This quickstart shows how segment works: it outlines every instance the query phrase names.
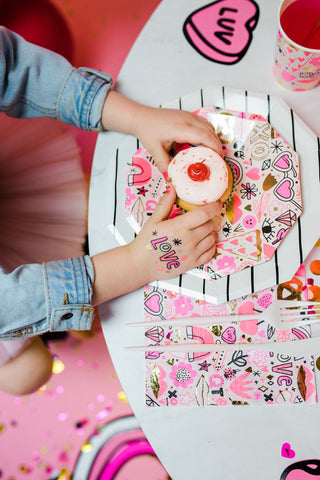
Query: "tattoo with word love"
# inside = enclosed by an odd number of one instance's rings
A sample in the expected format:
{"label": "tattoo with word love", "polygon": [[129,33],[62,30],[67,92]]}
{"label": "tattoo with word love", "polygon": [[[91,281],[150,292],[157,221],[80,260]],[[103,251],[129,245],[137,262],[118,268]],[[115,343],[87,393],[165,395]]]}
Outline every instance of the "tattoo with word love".
{"label": "tattoo with word love", "polygon": [[179,258],[176,253],[172,248],[172,245],[168,241],[168,237],[164,236],[156,239],[151,240],[151,244],[154,250],[162,252],[164,254],[159,257],[160,261],[166,263],[167,270],[171,270],[173,268],[179,268],[180,264]]}

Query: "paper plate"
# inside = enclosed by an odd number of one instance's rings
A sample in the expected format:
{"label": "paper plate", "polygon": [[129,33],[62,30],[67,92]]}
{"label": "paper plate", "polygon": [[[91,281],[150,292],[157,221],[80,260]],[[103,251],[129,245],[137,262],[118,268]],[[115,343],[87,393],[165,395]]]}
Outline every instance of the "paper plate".
{"label": "paper plate", "polygon": [[[220,215],[213,218],[217,241],[217,252],[214,258],[207,264],[191,271],[191,274],[210,280],[215,280],[255,265],[263,263],[271,258],[302,212],[300,175],[298,155],[265,118],[260,115],[208,106],[195,111],[199,115],[205,117],[214,127],[223,144],[225,158],[232,170],[234,183],[232,195],[224,205]],[[134,154],[127,170],[127,177],[125,211],[128,221],[137,234],[151,214],[166,189],[166,182],[149,153],[140,147]]]}

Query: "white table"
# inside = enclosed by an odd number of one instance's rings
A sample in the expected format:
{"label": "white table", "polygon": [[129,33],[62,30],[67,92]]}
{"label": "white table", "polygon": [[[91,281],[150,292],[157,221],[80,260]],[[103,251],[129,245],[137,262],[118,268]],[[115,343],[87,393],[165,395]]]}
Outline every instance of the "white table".
{"label": "white table", "polygon": [[[320,418],[318,406],[288,407],[277,407],[177,408],[146,408],[144,394],[144,353],[123,352],[124,345],[141,344],[142,335],[140,329],[129,329],[123,325],[128,321],[140,321],[143,317],[143,291],[139,290],[103,305],[99,309],[104,335],[118,375],[133,410],[148,439],[165,467],[174,480],[214,479],[243,480],[258,478],[262,480],[279,479],[282,471],[292,462],[309,458],[320,458],[319,448],[307,441],[301,442],[301,438],[308,439],[308,432],[319,432]],[[276,32],[276,16],[279,0],[259,0],[260,17],[247,53],[239,63],[232,65],[224,65],[211,62],[198,54],[187,42],[182,32],[183,22],[191,12],[205,5],[201,0],[164,0],[150,19],[132,49],[119,75],[117,85],[118,91],[140,102],[155,106],[161,105],[210,85],[219,85],[282,97],[293,110],[319,136],[320,87],[305,93],[295,93],[285,90],[275,82],[271,73]],[[90,253],[94,254],[118,245],[118,241],[107,226],[115,223],[115,203],[120,201],[116,190],[122,188],[116,155],[117,147],[127,141],[123,134],[108,132],[99,135],[94,158],[91,181],[89,209],[89,237]],[[293,460],[281,456],[281,445],[289,441],[294,449],[295,439],[300,448]],[[283,430],[286,425],[292,425],[290,431]],[[319,170],[314,174],[319,176]]]}

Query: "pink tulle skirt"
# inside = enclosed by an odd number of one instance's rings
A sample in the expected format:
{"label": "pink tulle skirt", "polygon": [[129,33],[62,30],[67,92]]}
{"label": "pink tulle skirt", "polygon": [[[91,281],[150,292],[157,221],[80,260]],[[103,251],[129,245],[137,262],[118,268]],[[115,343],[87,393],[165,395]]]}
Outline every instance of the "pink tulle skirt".
{"label": "pink tulle skirt", "polygon": [[[50,119],[13,119],[0,112],[0,232],[0,263],[5,270],[10,271],[22,264],[48,261],[83,255],[83,247],[87,230],[86,214],[87,210],[87,183],[82,169],[78,146],[73,131],[68,127],[57,121]],[[20,340],[0,341],[0,365],[12,358],[30,343],[28,339]]]}

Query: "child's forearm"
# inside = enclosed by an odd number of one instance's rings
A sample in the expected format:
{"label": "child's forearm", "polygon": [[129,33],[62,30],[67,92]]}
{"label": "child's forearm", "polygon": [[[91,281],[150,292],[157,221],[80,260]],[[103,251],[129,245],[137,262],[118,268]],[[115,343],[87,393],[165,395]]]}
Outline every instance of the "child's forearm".
{"label": "child's forearm", "polygon": [[109,300],[130,292],[139,288],[147,284],[150,280],[145,269],[141,266],[140,268],[136,268],[133,261],[129,246],[121,246],[93,256],[92,260],[95,272],[95,277],[93,287],[92,305],[97,305]]}
{"label": "child's forearm", "polygon": [[139,109],[142,108],[147,108],[128,98],[123,96],[114,90],[110,90],[107,96],[103,107],[101,120],[103,128],[107,130],[117,131],[133,135],[135,134],[135,127],[134,129],[135,122],[134,120]]}

